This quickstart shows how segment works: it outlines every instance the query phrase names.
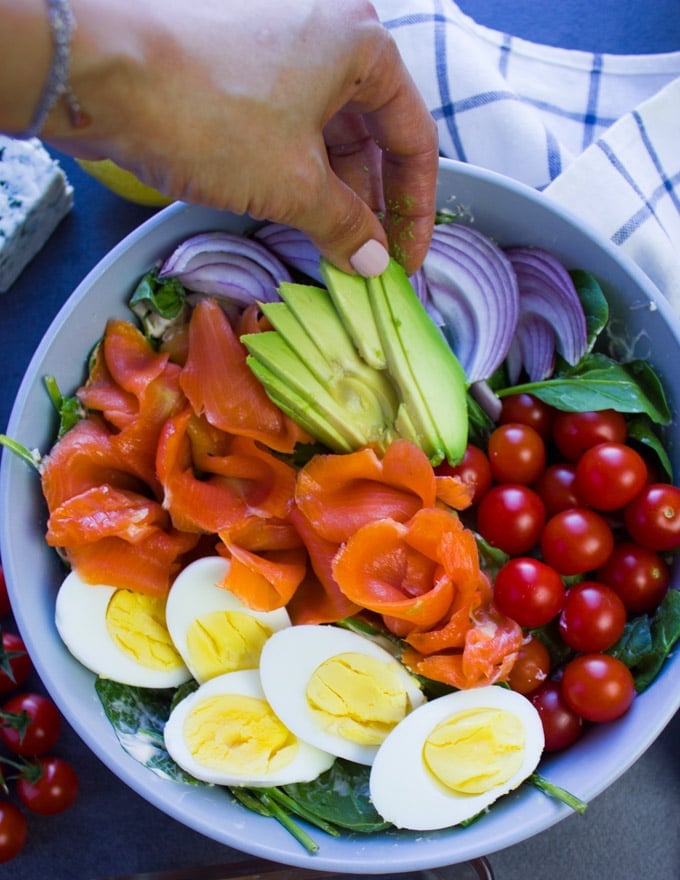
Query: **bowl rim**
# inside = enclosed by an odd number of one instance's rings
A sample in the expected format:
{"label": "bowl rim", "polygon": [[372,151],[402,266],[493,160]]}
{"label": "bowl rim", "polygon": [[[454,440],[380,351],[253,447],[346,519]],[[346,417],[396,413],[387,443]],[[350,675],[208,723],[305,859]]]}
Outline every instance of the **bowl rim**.
{"label": "bowl rim", "polygon": [[[11,497],[19,469],[26,466],[4,451],[0,468],[0,551],[8,566],[8,586],[17,624],[43,683],[72,727],[93,753],[127,785],[159,809],[200,833],[253,855],[304,868],[331,869],[340,872],[382,873],[393,864],[398,872],[438,867],[483,856],[531,837],[571,814],[570,809],[533,790],[519,790],[496,804],[483,822],[488,833],[482,837],[473,825],[468,828],[416,834],[405,832],[375,836],[377,843],[351,836],[344,839],[345,850],[328,844],[320,831],[316,836],[321,840],[321,851],[310,857],[284,832],[278,833],[271,821],[249,813],[228,830],[218,829],[210,818],[215,802],[214,792],[197,792],[194,800],[200,807],[187,817],[181,785],[156,777],[125,753],[115,740],[115,751],[111,751],[111,738],[100,739],[101,725],[94,732],[89,721],[102,709],[90,705],[87,717],[82,717],[82,700],[64,692],[61,670],[31,627],[30,612],[21,601],[15,582],[22,561],[15,558],[11,535]],[[606,740],[607,748],[618,757],[599,762],[599,772],[594,772],[586,755],[582,760],[579,796],[591,800],[623,774],[656,739],[680,706],[680,692],[670,684],[672,668],[668,661],[651,690],[639,697],[629,717],[589,732],[588,745]],[[85,276],[55,316],[32,357],[18,391],[7,427],[8,436],[13,436],[52,341],[90,290],[132,247],[162,233],[170,224],[217,216],[217,212],[176,203],[161,210],[127,235]],[[497,173],[453,160],[439,161],[444,177],[502,188],[551,213],[557,211],[566,225],[579,228],[598,248],[616,262],[641,290],[645,291],[680,344],[680,326],[674,312],[650,279],[630,258],[581,219],[537,191]],[[542,765],[556,784],[568,786],[568,774],[558,756],[545,759]],[[504,816],[520,803],[521,823],[504,822]],[[647,718],[648,693],[655,692],[653,719]],[[251,839],[241,839],[247,825],[252,833]],[[254,223],[241,217],[242,230]],[[658,686],[663,679],[668,684],[663,694]],[[639,735],[631,739],[631,728]]]}

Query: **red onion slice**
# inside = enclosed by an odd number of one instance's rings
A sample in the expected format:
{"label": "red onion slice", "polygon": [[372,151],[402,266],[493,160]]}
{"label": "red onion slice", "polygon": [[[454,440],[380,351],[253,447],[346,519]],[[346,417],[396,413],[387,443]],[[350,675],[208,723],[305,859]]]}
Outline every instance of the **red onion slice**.
{"label": "red onion slice", "polygon": [[446,333],[470,383],[490,377],[504,360],[515,332],[519,314],[519,295],[516,276],[510,262],[502,250],[484,234],[473,228],[455,224],[442,224],[435,228],[430,248],[422,267],[427,284],[428,300],[443,320]]}
{"label": "red onion slice", "polygon": [[319,267],[320,261],[320,253],[309,237],[300,230],[280,223],[268,222],[254,232],[254,238],[263,244],[286,265],[316,281],[320,284],[324,283]]}
{"label": "red onion slice", "polygon": [[523,367],[530,381],[540,381],[550,376],[553,372],[555,360],[555,333],[553,328],[546,318],[533,312],[522,312],[518,321],[517,330],[506,359],[506,367],[510,384],[517,384]]}
{"label": "red onion slice", "polygon": [[569,273],[555,256],[543,249],[531,247],[511,247],[505,251],[516,273],[519,289],[521,315],[532,314],[542,317],[553,330],[553,346],[571,366],[576,364],[586,351],[588,342],[586,319],[580,299]]}
{"label": "red onion slice", "polygon": [[279,299],[278,286],[281,282],[292,280],[290,273],[281,261],[262,243],[240,235],[217,231],[198,234],[187,239],[179,245],[161,266],[159,277],[176,277],[190,290],[208,295],[219,296],[242,307],[257,301],[271,301]]}

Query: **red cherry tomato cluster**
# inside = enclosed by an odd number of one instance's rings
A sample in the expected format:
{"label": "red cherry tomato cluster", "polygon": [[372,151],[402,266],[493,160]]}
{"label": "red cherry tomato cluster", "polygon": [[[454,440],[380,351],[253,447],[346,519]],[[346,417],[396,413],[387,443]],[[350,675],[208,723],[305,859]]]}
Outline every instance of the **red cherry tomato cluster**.
{"label": "red cherry tomato cluster", "polygon": [[[634,678],[625,663],[606,653],[622,636],[629,616],[654,611],[668,589],[671,573],[663,554],[680,549],[680,488],[657,480],[640,452],[628,442],[626,417],[614,410],[574,413],[555,410],[527,393],[504,397],[499,425],[491,432],[486,449],[470,445],[461,464],[444,471],[460,475],[473,489],[473,526],[488,543],[511,557],[496,573],[493,600],[500,611],[520,623],[527,635],[510,677],[509,685],[532,700],[543,720],[547,751],[563,749],[578,739],[586,723],[610,721],[627,712],[635,696]],[[565,646],[568,660],[558,669],[551,669],[551,654],[532,630],[554,624]]]}
{"label": "red cherry tomato cluster", "polygon": [[68,808],[75,800],[78,790],[78,779],[72,765],[53,753],[61,732],[61,716],[56,706],[48,697],[28,689],[33,667],[20,635],[3,627],[12,614],[3,571],[0,564],[0,618],[2,623],[0,657],[0,765],[0,863],[7,862],[19,854],[28,839],[29,823],[25,809],[33,814],[54,815]]}

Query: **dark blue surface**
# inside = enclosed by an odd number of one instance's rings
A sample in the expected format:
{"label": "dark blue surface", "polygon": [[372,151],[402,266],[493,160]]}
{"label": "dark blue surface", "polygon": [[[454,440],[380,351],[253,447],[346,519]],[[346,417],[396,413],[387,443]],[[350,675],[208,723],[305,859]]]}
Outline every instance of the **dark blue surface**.
{"label": "dark blue surface", "polygon": [[647,2],[619,0],[459,0],[458,7],[480,24],[537,42],[574,49],[622,54],[637,54],[675,51],[680,48],[680,0],[651,0]]}
{"label": "dark blue surface", "polygon": [[[638,880],[643,877],[670,878],[680,876],[680,754],[677,745],[680,734],[680,717],[676,717],[652,748],[607,791],[593,802],[584,817],[574,816],[530,840],[491,856],[497,880],[564,880]],[[57,751],[76,766],[82,783],[78,804],[58,818],[30,817],[30,841],[21,857],[0,867],[1,880],[94,880],[128,872],[187,865],[224,863],[240,857],[163,815],[120,782],[66,728]],[[61,159],[75,190],[75,208],[9,293],[0,296],[0,429],[4,429],[19,382],[36,346],[60,305],[99,259],[126,234],[153,212],[128,204],[101,188],[67,159]],[[680,50],[680,0],[622,1],[606,0],[462,0],[460,7],[481,23],[534,40],[567,47],[626,53]]]}

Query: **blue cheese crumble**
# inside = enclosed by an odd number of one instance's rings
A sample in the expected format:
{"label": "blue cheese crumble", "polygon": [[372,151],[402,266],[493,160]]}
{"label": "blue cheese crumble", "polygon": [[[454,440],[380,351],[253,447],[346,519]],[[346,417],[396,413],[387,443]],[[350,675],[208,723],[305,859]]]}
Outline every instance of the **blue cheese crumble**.
{"label": "blue cheese crumble", "polygon": [[7,291],[25,267],[44,245],[59,223],[73,206],[73,189],[60,166],[49,154],[38,139],[20,140],[0,135],[0,292]]}

